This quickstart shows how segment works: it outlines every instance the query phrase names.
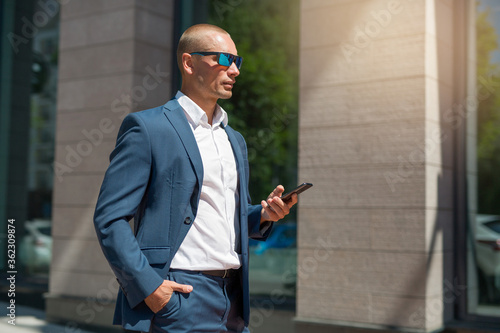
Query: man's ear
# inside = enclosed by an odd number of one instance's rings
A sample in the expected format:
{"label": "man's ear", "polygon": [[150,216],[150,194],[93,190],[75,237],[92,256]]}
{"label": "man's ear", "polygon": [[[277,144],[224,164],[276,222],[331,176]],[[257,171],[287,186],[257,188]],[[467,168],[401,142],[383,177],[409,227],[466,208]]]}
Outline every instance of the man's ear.
{"label": "man's ear", "polygon": [[183,53],[182,58],[182,65],[185,73],[188,74],[193,74],[193,61],[192,56],[188,53]]}

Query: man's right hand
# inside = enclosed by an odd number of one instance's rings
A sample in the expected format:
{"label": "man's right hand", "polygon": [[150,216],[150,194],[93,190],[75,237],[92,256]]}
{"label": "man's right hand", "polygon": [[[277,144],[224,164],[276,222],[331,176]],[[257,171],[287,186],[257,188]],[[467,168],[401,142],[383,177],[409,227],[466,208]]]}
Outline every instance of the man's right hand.
{"label": "man's right hand", "polygon": [[147,306],[155,313],[161,310],[170,300],[174,291],[185,293],[190,293],[193,289],[192,285],[187,285],[179,284],[173,281],[164,280],[162,284],[151,294],[144,300]]}

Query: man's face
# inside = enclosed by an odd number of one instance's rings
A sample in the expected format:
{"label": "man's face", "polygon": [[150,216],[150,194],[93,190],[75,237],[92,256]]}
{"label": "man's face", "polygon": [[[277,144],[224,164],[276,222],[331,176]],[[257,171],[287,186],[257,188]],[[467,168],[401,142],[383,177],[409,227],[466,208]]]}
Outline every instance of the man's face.
{"label": "man's face", "polygon": [[[232,95],[232,90],[236,77],[240,73],[234,61],[230,67],[219,65],[217,61],[217,55],[208,55],[204,56],[196,55],[192,55],[195,66],[195,77],[198,90],[205,98],[212,99],[229,99]],[[226,52],[237,56],[237,50],[235,45],[229,35],[215,33],[211,36],[213,40],[207,45],[210,45],[207,51],[214,52]]]}

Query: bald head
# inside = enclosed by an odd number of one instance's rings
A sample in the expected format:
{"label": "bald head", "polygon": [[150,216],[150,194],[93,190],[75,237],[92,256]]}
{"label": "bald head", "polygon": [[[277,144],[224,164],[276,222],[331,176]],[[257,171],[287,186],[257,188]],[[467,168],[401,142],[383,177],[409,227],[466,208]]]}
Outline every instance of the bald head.
{"label": "bald head", "polygon": [[194,52],[199,51],[209,51],[214,47],[215,43],[215,34],[224,34],[228,36],[230,35],[225,30],[217,26],[209,24],[198,24],[190,27],[184,32],[180,38],[177,50],[177,59],[178,65],[182,73],[183,72],[182,63],[182,54]]}

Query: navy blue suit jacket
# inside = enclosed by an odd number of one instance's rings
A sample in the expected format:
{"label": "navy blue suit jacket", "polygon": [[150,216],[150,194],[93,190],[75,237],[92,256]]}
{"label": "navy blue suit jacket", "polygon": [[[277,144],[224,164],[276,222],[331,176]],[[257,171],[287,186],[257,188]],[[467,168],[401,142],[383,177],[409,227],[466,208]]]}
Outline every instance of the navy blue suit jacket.
{"label": "navy blue suit jacket", "polygon": [[[102,184],[94,216],[95,229],[103,251],[120,285],[115,312],[114,324],[122,324],[126,329],[148,331],[153,314],[143,300],[163,282],[174,256],[196,217],[203,178],[203,165],[196,141],[183,110],[174,98],[163,106],[130,114],[124,119],[118,134],[116,145],[110,157],[110,163]],[[260,230],[261,205],[251,205],[248,190],[249,171],[246,145],[243,137],[229,126],[225,127],[235,157],[239,179],[239,212],[242,266],[241,273],[243,300],[243,318],[248,325],[249,317],[248,246],[248,238],[265,239],[272,228],[262,234]],[[134,217],[134,231],[130,228],[129,221]]]}

